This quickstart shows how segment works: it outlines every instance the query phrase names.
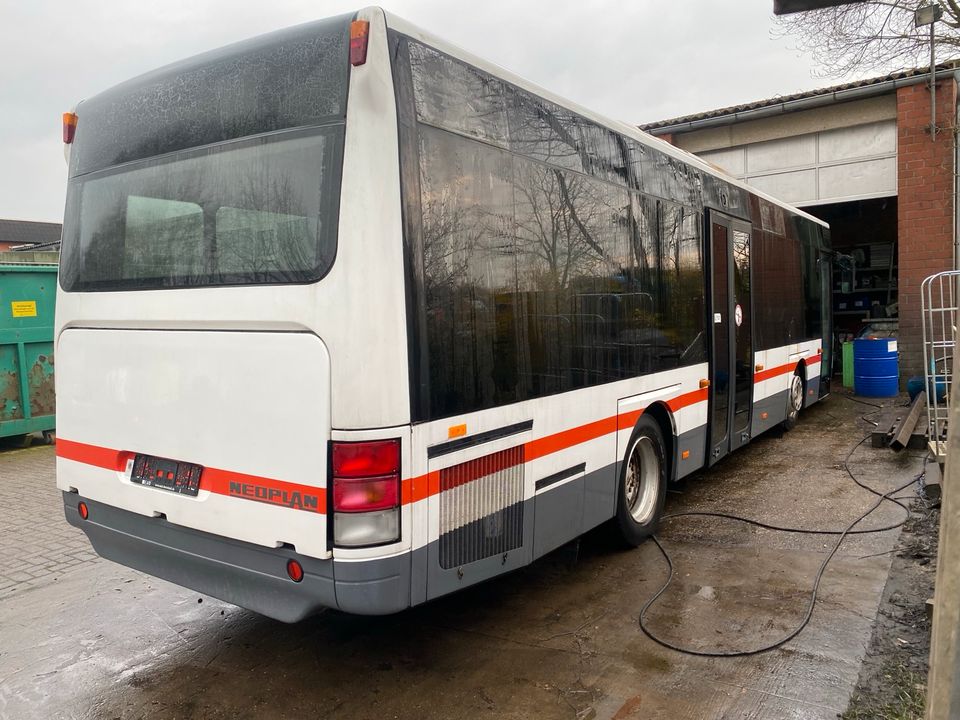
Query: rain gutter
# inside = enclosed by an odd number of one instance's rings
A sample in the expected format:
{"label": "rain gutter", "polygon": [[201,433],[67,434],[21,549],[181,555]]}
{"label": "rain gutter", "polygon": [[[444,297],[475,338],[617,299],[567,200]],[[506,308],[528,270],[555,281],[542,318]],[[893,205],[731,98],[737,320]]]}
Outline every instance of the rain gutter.
{"label": "rain gutter", "polygon": [[[655,136],[666,134],[686,133],[698,130],[728,125],[738,122],[760,119],[855,100],[886,94],[902,87],[929,82],[929,72],[902,78],[895,78],[868,85],[838,90],[822,94],[772,104],[722,115],[655,127],[644,131]],[[936,79],[960,78],[960,70],[952,68],[937,70]]]}

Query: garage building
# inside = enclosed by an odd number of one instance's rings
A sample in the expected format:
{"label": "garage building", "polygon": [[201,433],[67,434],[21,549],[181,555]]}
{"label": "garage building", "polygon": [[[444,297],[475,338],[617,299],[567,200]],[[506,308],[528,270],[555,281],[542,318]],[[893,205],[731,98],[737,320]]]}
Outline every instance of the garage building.
{"label": "garage building", "polygon": [[920,282],[931,274],[957,267],[957,87],[960,64],[939,65],[936,76],[936,131],[931,138],[930,72],[926,69],[906,71],[862,81],[646,124],[642,129],[696,155],[765,192],[800,207],[831,224],[833,244],[840,260],[834,266],[834,314],[836,331],[842,335],[857,333],[870,318],[899,318],[901,380],[923,373],[920,304]]}

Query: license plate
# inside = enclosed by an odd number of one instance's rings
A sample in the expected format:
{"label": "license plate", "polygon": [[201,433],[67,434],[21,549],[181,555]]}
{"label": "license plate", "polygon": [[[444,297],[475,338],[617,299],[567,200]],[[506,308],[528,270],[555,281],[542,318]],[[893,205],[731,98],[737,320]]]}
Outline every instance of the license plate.
{"label": "license plate", "polygon": [[131,478],[132,482],[191,496],[197,496],[201,476],[203,469],[200,465],[146,455],[137,454],[134,459],[133,468]]}

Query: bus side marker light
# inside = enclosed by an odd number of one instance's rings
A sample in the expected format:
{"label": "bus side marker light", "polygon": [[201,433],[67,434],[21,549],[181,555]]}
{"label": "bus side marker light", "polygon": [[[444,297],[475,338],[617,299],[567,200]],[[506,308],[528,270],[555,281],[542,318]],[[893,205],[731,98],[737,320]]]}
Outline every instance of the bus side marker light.
{"label": "bus side marker light", "polygon": [[353,20],[350,26],[350,61],[352,66],[357,66],[365,64],[366,60],[369,32],[369,22],[365,20]]}
{"label": "bus side marker light", "polygon": [[63,134],[63,140],[64,144],[71,144],[74,138],[78,120],[78,117],[75,113],[67,112],[62,115],[63,126],[62,130]]}
{"label": "bus side marker light", "polygon": [[450,426],[448,429],[448,438],[452,439],[453,438],[464,437],[467,433],[467,428],[466,424],[459,424],[461,425]]}
{"label": "bus side marker light", "polygon": [[766,420],[768,417],[768,413],[766,412],[762,412],[761,414],[761,418],[762,420]]}
{"label": "bus side marker light", "polygon": [[304,576],[304,571],[301,565],[298,561],[291,559],[286,563],[286,571],[291,580],[295,582],[301,582]]}
{"label": "bus side marker light", "polygon": [[690,451],[688,450],[684,450],[681,455],[681,459],[684,460],[688,459],[690,455]]}
{"label": "bus side marker light", "polygon": [[762,364],[757,364],[755,367],[755,372],[760,372],[764,369],[764,365]]}
{"label": "bus side marker light", "polygon": [[700,389],[704,389],[709,388],[711,382],[707,379],[701,379],[699,382],[699,387]]}
{"label": "bus side marker light", "polygon": [[89,512],[88,507],[85,502],[81,501],[78,504],[78,513],[82,519],[87,520],[89,516]]}

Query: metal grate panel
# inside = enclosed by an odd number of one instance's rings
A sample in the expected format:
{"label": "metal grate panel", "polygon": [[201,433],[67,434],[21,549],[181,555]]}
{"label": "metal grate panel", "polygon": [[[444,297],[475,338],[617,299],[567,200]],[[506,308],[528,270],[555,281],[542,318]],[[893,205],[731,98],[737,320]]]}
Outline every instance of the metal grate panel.
{"label": "metal grate panel", "polygon": [[945,271],[925,278],[921,286],[921,308],[922,316],[925,386],[927,394],[928,432],[929,446],[938,462],[943,462],[946,454],[947,427],[949,414],[949,400],[952,390],[953,355],[957,342],[958,313],[960,309],[960,294],[957,289],[960,271]]}
{"label": "metal grate panel", "polygon": [[524,447],[518,446],[448,468],[440,471],[440,527],[439,554],[441,568],[448,569],[489,557],[499,555],[522,545],[523,523]]}

